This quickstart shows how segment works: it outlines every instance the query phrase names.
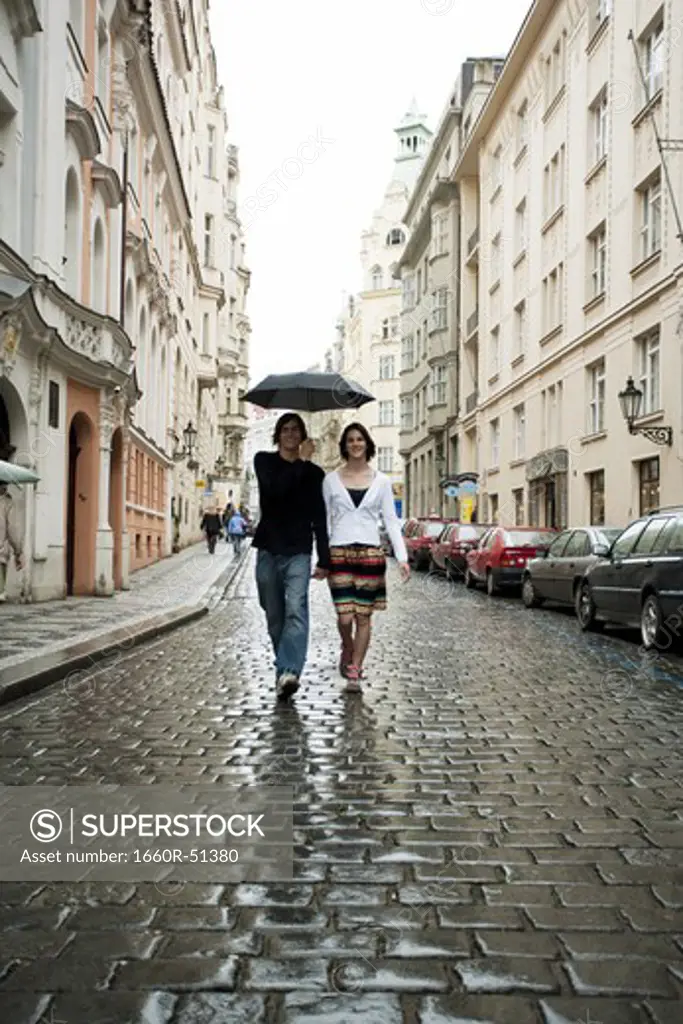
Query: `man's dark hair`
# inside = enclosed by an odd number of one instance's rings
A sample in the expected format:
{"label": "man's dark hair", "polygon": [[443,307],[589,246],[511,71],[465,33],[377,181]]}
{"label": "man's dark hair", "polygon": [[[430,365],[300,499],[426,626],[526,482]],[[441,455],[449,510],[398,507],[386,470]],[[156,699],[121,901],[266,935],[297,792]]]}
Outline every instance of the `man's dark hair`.
{"label": "man's dark hair", "polygon": [[292,421],[297,424],[302,434],[302,441],[307,440],[308,436],[306,426],[302,417],[296,413],[289,412],[282,415],[276,423],[273,435],[273,445],[279,445],[281,433],[284,426]]}
{"label": "man's dark hair", "polygon": [[366,427],[362,423],[355,422],[346,426],[341,436],[339,444],[340,454],[344,460],[348,460],[347,441],[349,433],[354,430],[360,432],[366,443],[366,457],[369,462],[376,455],[376,447]]}

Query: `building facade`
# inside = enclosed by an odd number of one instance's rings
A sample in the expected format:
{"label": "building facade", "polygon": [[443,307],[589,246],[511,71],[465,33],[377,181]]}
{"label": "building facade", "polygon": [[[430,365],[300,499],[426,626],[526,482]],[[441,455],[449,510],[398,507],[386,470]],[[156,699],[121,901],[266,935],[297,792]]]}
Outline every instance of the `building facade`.
{"label": "building facade", "polygon": [[400,354],[400,452],[404,461],[406,515],[454,514],[455,500],[448,496],[447,485],[456,478],[459,468],[457,421],[459,410],[459,310],[460,229],[458,189],[451,177],[460,155],[461,138],[467,116],[473,117],[492,86],[503,61],[483,59],[466,61],[450,96],[403,216],[409,237],[399,264],[402,292]]}
{"label": "building facade", "polygon": [[392,174],[381,204],[375,212],[370,226],[362,233],[360,257],[363,289],[356,295],[347,298],[337,326],[337,338],[330,357],[332,368],[361,383],[377,400],[356,410],[344,409],[344,395],[340,394],[339,421],[341,425],[355,420],[364,424],[371,433],[377,448],[376,467],[391,478],[398,515],[404,514],[403,467],[399,452],[399,417],[401,338],[400,325],[401,295],[399,268],[407,237],[402,217],[428,150],[432,134],[414,100],[395,132],[397,139],[397,148]]}
{"label": "building facade", "polygon": [[[621,526],[652,508],[683,502],[681,434],[683,363],[683,239],[676,213],[683,203],[683,103],[683,63],[666,43],[683,24],[683,0],[643,0],[637,4],[537,0],[529,13],[496,84],[466,140],[451,179],[459,185],[461,198],[461,389],[466,398],[458,429],[462,468],[478,474],[480,519],[561,527],[590,522]],[[622,415],[619,398],[630,376],[641,393],[640,415],[631,434]],[[679,140],[679,151],[658,148],[655,127],[663,140]]]}
{"label": "building facade", "polygon": [[[237,167],[224,138],[227,127],[203,3],[167,4],[157,0],[0,0],[0,442],[4,456],[35,467],[41,480],[34,488],[12,489],[26,556],[24,570],[9,577],[9,597],[37,601],[72,594],[107,594],[127,585],[130,572],[170,552],[173,541],[173,510],[180,510],[179,546],[197,538],[203,490],[197,487],[199,473],[214,474],[223,448],[217,422],[222,376],[243,388],[249,341],[244,302],[248,281],[235,205]],[[229,307],[243,318],[235,333],[246,345],[227,348]],[[233,236],[239,283],[225,282]],[[183,429],[192,422],[192,451],[180,458]]]}

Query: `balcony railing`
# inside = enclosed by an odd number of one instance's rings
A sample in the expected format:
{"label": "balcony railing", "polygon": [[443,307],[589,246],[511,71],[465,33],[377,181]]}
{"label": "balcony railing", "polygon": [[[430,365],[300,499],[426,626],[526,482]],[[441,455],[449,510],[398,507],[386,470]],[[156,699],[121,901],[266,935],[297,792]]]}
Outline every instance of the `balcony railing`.
{"label": "balcony railing", "polygon": [[465,411],[466,415],[468,415],[475,410],[478,400],[478,392],[475,388],[475,390],[469,394],[466,398],[465,403]]}
{"label": "balcony railing", "polygon": [[477,307],[466,320],[466,336],[468,337],[474,333],[477,330],[479,321],[479,311]]}
{"label": "balcony railing", "polygon": [[480,230],[478,225],[468,239],[467,252],[468,257],[471,256],[479,242],[480,238]]}

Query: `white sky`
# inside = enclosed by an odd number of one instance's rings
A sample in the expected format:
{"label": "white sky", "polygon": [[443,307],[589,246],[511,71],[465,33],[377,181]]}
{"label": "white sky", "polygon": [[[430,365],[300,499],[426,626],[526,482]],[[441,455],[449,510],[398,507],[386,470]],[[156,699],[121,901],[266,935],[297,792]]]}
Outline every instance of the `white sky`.
{"label": "white sky", "polygon": [[[244,214],[245,201],[267,182],[273,190],[268,207],[245,216],[247,260],[252,276],[247,308],[252,324],[251,379],[254,384],[268,373],[302,369],[321,359],[332,340],[343,292],[360,288],[360,233],[367,227],[391,177],[396,141],[394,132],[414,94],[434,131],[464,58],[506,54],[529,8],[530,0],[302,0],[211,0],[211,23],[221,82],[225,87],[231,141],[239,146],[241,179],[238,207]],[[329,140],[313,162],[306,163],[299,178],[293,161],[282,171],[283,162],[296,157],[301,144],[318,135]],[[310,161],[314,149],[303,149],[303,155]],[[279,170],[281,183],[271,176]]]}

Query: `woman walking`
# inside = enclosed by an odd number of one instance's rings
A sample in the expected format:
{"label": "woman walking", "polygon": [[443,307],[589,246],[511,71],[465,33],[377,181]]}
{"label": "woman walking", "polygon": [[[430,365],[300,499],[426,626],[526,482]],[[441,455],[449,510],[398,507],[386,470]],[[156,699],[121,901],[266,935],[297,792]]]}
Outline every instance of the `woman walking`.
{"label": "woman walking", "polygon": [[347,692],[358,692],[363,674],[363,666],[371,638],[371,619],[373,611],[386,610],[386,561],[380,542],[378,522],[382,518],[399,564],[402,579],[406,580],[410,573],[406,550],[395,509],[391,483],[387,476],[372,469],[369,464],[375,454],[375,445],[366,428],[361,423],[352,423],[345,428],[340,439],[340,452],[345,464],[325,477],[323,491],[328,517],[331,564],[329,583],[338,618],[338,627],[342,643],[339,669],[347,680]]}

